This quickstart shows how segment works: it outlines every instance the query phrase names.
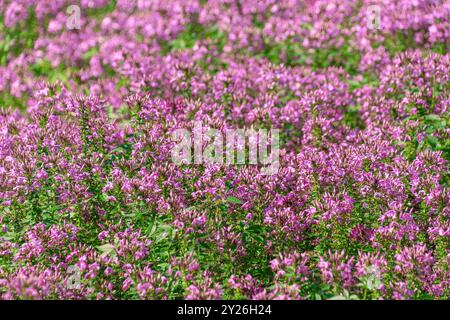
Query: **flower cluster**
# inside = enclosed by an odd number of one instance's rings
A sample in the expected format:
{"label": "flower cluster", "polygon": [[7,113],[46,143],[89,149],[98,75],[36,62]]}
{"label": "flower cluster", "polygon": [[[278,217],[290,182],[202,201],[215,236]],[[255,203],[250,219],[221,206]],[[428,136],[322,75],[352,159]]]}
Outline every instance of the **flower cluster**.
{"label": "flower cluster", "polygon": [[[450,298],[450,52],[450,3],[445,0],[390,1],[374,0],[242,1],[236,0],[106,1],[0,0],[0,299],[318,299],[337,298],[384,299]],[[279,170],[267,176],[260,165],[203,163],[179,164],[172,162],[173,134],[178,129],[194,130],[198,122],[222,132],[228,129],[280,129]],[[69,5],[79,6],[79,28],[67,28]],[[368,10],[374,6],[380,9],[379,27],[371,28]]]}

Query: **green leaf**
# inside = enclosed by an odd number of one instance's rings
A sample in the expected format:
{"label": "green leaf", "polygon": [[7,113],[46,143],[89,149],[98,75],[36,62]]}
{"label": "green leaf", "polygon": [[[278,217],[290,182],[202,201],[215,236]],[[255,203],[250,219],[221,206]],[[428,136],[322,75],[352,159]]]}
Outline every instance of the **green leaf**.
{"label": "green leaf", "polygon": [[434,149],[435,148],[439,145],[439,141],[437,137],[429,135],[426,139],[427,139],[428,144]]}
{"label": "green leaf", "polygon": [[239,199],[233,196],[230,196],[226,198],[226,201],[230,203],[238,204],[242,204],[243,202]]}

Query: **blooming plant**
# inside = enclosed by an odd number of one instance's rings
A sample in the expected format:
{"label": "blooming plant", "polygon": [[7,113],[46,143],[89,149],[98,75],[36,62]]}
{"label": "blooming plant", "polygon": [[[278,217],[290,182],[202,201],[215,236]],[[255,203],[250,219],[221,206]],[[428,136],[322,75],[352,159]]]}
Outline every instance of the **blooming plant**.
{"label": "blooming plant", "polygon": [[0,0],[0,299],[450,299],[450,4],[448,0],[313,0],[303,1],[245,0],[73,0]]}

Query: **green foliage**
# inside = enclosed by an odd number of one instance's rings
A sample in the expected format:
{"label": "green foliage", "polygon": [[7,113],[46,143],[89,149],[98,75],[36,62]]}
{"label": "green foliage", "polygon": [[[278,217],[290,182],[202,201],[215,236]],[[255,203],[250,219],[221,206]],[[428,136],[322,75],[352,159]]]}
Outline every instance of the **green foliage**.
{"label": "green foliage", "polygon": [[297,41],[290,39],[280,43],[275,43],[269,39],[265,39],[265,47],[263,51],[257,55],[264,57],[274,64],[280,64],[282,63],[287,66],[294,66],[309,65],[315,70],[330,67],[341,67],[352,75],[356,74],[360,59],[360,53],[357,51],[347,43],[338,48],[310,49],[305,48]]}
{"label": "green foliage", "polygon": [[358,106],[356,107],[352,106],[348,107],[344,114],[344,124],[348,126],[353,129],[363,129],[365,128],[365,124],[360,115],[359,114],[359,110]]}
{"label": "green foliage", "polygon": [[0,13],[0,34],[2,35],[0,38],[0,66],[5,65],[10,57],[17,56],[25,50],[33,48],[35,41],[39,35],[37,21],[34,11],[30,9],[26,20],[22,21],[12,28],[7,28],[4,24],[4,17]]}
{"label": "green foliage", "polygon": [[226,43],[226,38],[224,33],[216,26],[212,26],[208,28],[197,23],[192,23],[187,25],[184,31],[177,35],[177,37],[171,41],[162,43],[163,49],[162,54],[166,55],[168,52],[193,48],[196,43],[200,41],[205,41],[209,40],[214,44],[219,51],[222,51]]}
{"label": "green foliage", "polygon": [[63,65],[58,65],[57,67],[53,67],[50,61],[46,60],[39,60],[30,67],[31,70],[35,76],[41,77],[45,78],[48,82],[53,83],[60,81],[67,84],[71,76],[71,69]]}
{"label": "green foliage", "polygon": [[26,97],[24,97],[18,98],[13,96],[7,92],[3,91],[4,92],[0,92],[0,109],[6,107],[8,107],[17,108],[21,110],[25,110],[26,101]]}
{"label": "green foliage", "polygon": [[[398,31],[392,35],[385,35],[383,43],[378,45],[383,45],[390,54],[392,56],[398,53],[403,52],[409,49],[422,49],[423,46],[414,40],[414,33],[411,29],[407,31]],[[447,41],[447,43],[437,43],[431,46],[430,49],[433,52],[443,55],[450,51],[450,45]]]}

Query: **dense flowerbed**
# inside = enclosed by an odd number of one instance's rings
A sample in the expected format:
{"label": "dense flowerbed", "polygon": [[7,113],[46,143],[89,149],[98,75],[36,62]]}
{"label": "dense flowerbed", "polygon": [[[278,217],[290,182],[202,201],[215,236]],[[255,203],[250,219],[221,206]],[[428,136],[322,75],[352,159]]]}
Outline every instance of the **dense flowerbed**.
{"label": "dense flowerbed", "polygon": [[[450,2],[446,0],[387,1],[377,0],[244,0],[150,0],[130,1],[0,0],[0,299],[329,299],[397,299],[450,298],[450,200],[449,181],[450,139]],[[280,132],[280,168],[274,175],[263,175],[259,165],[175,164],[171,158],[173,130],[192,127],[195,120],[214,128],[278,128]],[[67,28],[68,5],[80,7],[80,29]],[[381,11],[378,28],[368,22],[368,11],[374,4]]]}

